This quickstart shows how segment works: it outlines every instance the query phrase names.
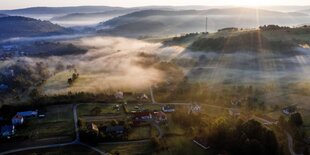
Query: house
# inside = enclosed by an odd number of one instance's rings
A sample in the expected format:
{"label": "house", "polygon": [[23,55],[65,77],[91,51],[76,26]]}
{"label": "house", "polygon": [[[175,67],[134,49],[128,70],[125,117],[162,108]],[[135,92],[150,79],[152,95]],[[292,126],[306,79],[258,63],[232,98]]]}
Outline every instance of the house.
{"label": "house", "polygon": [[235,108],[231,108],[228,110],[230,115],[234,117],[240,116],[240,114],[241,114],[239,109]]}
{"label": "house", "polygon": [[117,104],[113,106],[113,110],[115,110],[119,111],[120,110],[120,106],[121,105]]}
{"label": "house", "polygon": [[91,123],[87,125],[87,129],[93,133],[97,135],[99,135],[99,129],[97,125],[93,123]]}
{"label": "house", "polygon": [[11,120],[13,125],[19,125],[23,124],[24,120],[23,116],[18,114],[17,114],[11,119],[13,120]]}
{"label": "house", "polygon": [[124,97],[124,93],[120,91],[119,91],[114,94],[114,95],[116,99],[123,99]]}
{"label": "house", "polygon": [[117,126],[110,126],[106,127],[105,132],[105,133],[110,134],[116,135],[120,136],[124,134],[125,128],[124,127],[120,125],[115,125]]}
{"label": "house", "polygon": [[17,112],[17,114],[23,116],[24,118],[37,117],[38,115],[38,111],[26,111],[22,112]]}
{"label": "house", "polygon": [[134,124],[137,124],[141,122],[151,121],[153,118],[151,113],[149,112],[137,112],[133,114],[134,116],[132,118]]}
{"label": "house", "polygon": [[210,148],[209,144],[207,139],[203,137],[195,137],[193,140],[194,143],[203,149],[206,150]]}
{"label": "house", "polygon": [[157,122],[158,123],[167,121],[167,117],[165,113],[161,111],[157,112],[155,112],[153,113],[153,117],[156,123]]}
{"label": "house", "polygon": [[162,111],[167,113],[170,112],[174,112],[175,111],[175,107],[171,105],[166,105],[162,107]]}
{"label": "house", "polygon": [[9,138],[15,134],[15,126],[13,125],[6,125],[2,127],[1,128],[1,136],[4,137]]}
{"label": "house", "polygon": [[266,115],[262,115],[256,114],[258,115],[254,115],[254,119],[255,119],[265,125],[275,125],[279,122],[278,121]]}
{"label": "house", "polygon": [[142,100],[148,100],[149,99],[147,95],[144,93],[142,94],[138,94],[137,99]]}
{"label": "house", "polygon": [[282,111],[284,114],[289,115],[296,112],[297,108],[296,106],[288,106],[290,107],[283,108]]}
{"label": "house", "polygon": [[191,104],[189,108],[189,112],[187,113],[199,113],[201,111],[201,107],[197,104]]}

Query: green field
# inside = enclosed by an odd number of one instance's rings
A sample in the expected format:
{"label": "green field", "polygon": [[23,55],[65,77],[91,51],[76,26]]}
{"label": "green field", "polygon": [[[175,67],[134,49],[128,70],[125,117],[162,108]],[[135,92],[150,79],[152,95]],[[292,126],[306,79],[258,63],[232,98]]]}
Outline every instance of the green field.
{"label": "green field", "polygon": [[[89,116],[96,115],[91,111],[95,108],[100,108],[100,113],[97,115],[95,116],[118,116],[124,114],[124,112],[123,108],[121,104],[114,104],[96,103],[86,103],[88,104],[83,104],[79,105],[78,110],[78,115],[81,116]],[[119,105],[119,110],[114,106]]]}
{"label": "green field", "polygon": [[39,119],[39,118],[26,119],[24,125],[17,128],[16,135],[17,136],[25,136],[30,138],[31,139],[41,139],[59,137],[72,137],[73,140],[74,132],[74,125],[73,118],[72,105],[54,105],[46,108],[46,117],[44,118]]}
{"label": "green field", "polygon": [[45,149],[41,149],[29,151],[20,152],[18,153],[14,153],[14,155],[98,155],[99,153],[93,151],[83,146],[79,145],[71,145],[73,146],[68,146],[59,148]]}
{"label": "green field", "polygon": [[129,104],[125,105],[126,112],[130,112],[129,113],[131,112],[144,111],[161,111],[161,106],[156,104]]}
{"label": "green field", "polygon": [[150,142],[147,142],[143,143],[137,143],[131,144],[113,145],[99,145],[99,149],[100,148],[112,154],[116,153],[117,152],[121,155],[149,155],[153,153],[154,151],[153,147]]}
{"label": "green field", "polygon": [[167,135],[183,135],[185,134],[185,130],[177,124],[175,123],[171,120],[171,116],[169,115],[168,115],[168,122],[165,124],[161,125],[161,127],[163,130],[166,136]]}
{"label": "green field", "polygon": [[129,131],[128,140],[139,140],[146,139],[150,138],[150,128],[152,127],[148,126],[140,126],[142,127],[137,127],[133,128]]}
{"label": "green field", "polygon": [[179,137],[171,137],[161,140],[168,148],[167,150],[163,150],[156,154],[162,155],[166,155],[177,154],[181,155],[185,154],[200,155],[215,155],[215,153],[210,150],[205,150],[194,144],[190,138],[181,136],[183,137],[177,136]]}

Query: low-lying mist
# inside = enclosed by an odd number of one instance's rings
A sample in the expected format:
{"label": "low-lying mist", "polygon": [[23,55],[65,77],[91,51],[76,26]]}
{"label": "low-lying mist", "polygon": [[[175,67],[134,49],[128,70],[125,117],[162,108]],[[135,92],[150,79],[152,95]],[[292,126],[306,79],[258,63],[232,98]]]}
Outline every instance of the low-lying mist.
{"label": "low-lying mist", "polygon": [[[94,92],[124,90],[132,90],[137,91],[142,89],[146,89],[155,84],[165,81],[166,77],[166,70],[160,69],[157,64],[164,60],[170,60],[164,58],[169,58],[176,55],[182,51],[182,49],[166,48],[161,48],[161,44],[148,43],[138,40],[114,37],[90,37],[71,41],[75,44],[89,49],[87,53],[82,55],[74,55],[59,57],[49,57],[45,59],[37,58],[23,58],[26,62],[34,64],[32,61],[37,62],[41,61],[48,64],[50,73],[56,73],[43,84],[42,91],[46,94],[55,94],[71,92]],[[75,69],[80,75],[71,87],[68,85],[67,81],[71,76]],[[58,66],[74,66],[69,70],[60,71],[57,74],[56,68],[64,68]]]}
{"label": "low-lying mist", "polygon": [[[17,58],[10,61],[6,61],[0,65],[0,69],[15,64],[27,66],[30,68],[36,68],[36,65],[39,61],[44,63],[49,74],[47,79],[40,88],[42,94],[56,94],[72,92],[94,92],[94,93],[106,91],[114,92],[118,90],[129,91],[134,91],[147,90],[150,86],[164,82],[168,82],[177,78],[181,79],[185,76],[191,81],[201,81],[216,84],[251,84],[269,82],[280,84],[303,82],[309,79],[310,55],[309,49],[302,47],[299,49],[300,53],[295,55],[276,54],[270,51],[266,51],[261,53],[255,52],[238,52],[232,53],[210,52],[194,52],[182,47],[176,46],[166,47],[159,43],[151,43],[139,40],[119,37],[86,37],[68,41],[89,50],[86,54],[59,56],[53,56],[45,58],[33,58],[29,57]],[[76,70],[80,77],[70,86],[68,80]],[[174,67],[167,67],[163,62],[169,62]],[[182,74],[176,74],[176,70],[183,70]]]}

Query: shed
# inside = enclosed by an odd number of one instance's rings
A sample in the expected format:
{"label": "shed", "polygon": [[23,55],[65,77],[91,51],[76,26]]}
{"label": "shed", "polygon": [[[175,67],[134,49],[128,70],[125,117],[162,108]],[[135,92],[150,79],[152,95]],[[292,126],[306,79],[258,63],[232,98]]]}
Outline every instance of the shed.
{"label": "shed", "polygon": [[38,111],[26,111],[22,112],[17,112],[17,114],[23,116],[25,118],[26,118],[29,117],[27,118],[32,117],[37,117],[38,113]]}

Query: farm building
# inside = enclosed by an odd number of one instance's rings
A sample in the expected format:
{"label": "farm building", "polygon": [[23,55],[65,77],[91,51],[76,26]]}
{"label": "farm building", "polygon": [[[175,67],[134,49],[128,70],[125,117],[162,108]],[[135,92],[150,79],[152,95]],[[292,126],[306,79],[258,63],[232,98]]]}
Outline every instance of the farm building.
{"label": "farm building", "polygon": [[13,125],[20,125],[24,123],[24,119],[22,115],[17,114],[11,119],[13,120],[11,120]]}
{"label": "farm building", "polygon": [[290,107],[283,108],[282,111],[284,114],[289,115],[296,112],[297,108],[296,106],[288,106]]}
{"label": "farm building", "polygon": [[167,121],[167,117],[165,113],[160,111],[158,112],[154,112],[153,115],[154,120],[158,123]]}
{"label": "farm building", "polygon": [[241,114],[239,109],[235,108],[231,108],[228,110],[230,115],[234,117],[236,116],[240,116],[240,114]]}
{"label": "farm building", "polygon": [[115,126],[112,126],[106,127],[105,132],[107,134],[111,134],[120,136],[123,135],[123,134],[125,130],[125,128],[123,126],[119,125]]}
{"label": "farm building", "polygon": [[124,97],[124,93],[121,91],[119,91],[114,94],[114,95],[116,99],[123,99]]}
{"label": "farm building", "polygon": [[144,122],[152,120],[152,118],[153,118],[151,113],[149,112],[137,112],[133,114],[134,116],[133,115],[132,119],[135,125],[136,124],[137,124],[141,122]]}
{"label": "farm building", "polygon": [[24,117],[24,118],[37,117],[38,115],[38,111],[25,111],[23,112],[17,112],[17,115],[20,115]]}
{"label": "farm building", "polygon": [[96,124],[92,123],[91,123],[87,125],[87,129],[97,135],[99,134],[99,130]]}
{"label": "farm building", "polygon": [[162,107],[162,111],[165,112],[174,112],[175,111],[175,107],[171,105],[166,105]]}

